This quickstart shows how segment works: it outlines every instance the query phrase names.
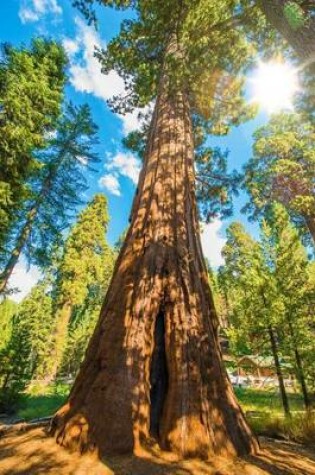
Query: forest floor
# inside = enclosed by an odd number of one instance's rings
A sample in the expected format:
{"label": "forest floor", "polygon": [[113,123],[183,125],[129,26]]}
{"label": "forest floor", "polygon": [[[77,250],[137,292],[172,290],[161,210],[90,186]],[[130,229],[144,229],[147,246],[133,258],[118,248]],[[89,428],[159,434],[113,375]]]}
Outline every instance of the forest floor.
{"label": "forest floor", "polygon": [[207,462],[196,460],[177,461],[168,454],[160,452],[144,453],[139,456],[110,458],[101,461],[91,454],[82,456],[70,453],[56,444],[53,438],[47,436],[42,428],[38,428],[25,432],[11,432],[0,438],[0,475],[35,475],[39,474],[48,475],[52,474],[63,475],[160,475],[168,474],[177,475],[315,475],[315,450],[296,444],[264,438],[261,439],[261,450],[259,454],[246,459],[230,461],[218,457]]}

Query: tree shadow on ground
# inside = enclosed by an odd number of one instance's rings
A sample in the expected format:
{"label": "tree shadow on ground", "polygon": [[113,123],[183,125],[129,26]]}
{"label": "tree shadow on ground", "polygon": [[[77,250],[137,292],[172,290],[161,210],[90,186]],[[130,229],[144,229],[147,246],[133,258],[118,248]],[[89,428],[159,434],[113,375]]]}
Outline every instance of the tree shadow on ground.
{"label": "tree shadow on ground", "polygon": [[52,437],[47,437],[43,429],[35,429],[25,432],[11,433],[0,439],[0,475],[35,475],[39,474],[74,475],[203,475],[315,475],[315,452],[295,444],[265,440],[261,441],[263,449],[257,456],[253,456],[240,460],[229,460],[218,457],[210,461],[194,460],[178,461],[173,454],[160,451],[155,447],[137,456],[119,456],[106,458],[100,461],[95,454],[82,455],[75,453],[71,453],[59,446]]}

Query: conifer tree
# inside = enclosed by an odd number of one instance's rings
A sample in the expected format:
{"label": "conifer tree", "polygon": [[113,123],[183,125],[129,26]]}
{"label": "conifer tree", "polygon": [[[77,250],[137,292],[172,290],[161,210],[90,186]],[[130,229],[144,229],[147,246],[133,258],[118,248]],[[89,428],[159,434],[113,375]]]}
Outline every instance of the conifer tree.
{"label": "conifer tree", "polygon": [[315,305],[315,287],[312,288],[308,271],[309,263],[305,249],[301,242],[297,231],[291,223],[288,215],[284,208],[280,205],[274,205],[269,216],[268,233],[274,256],[274,272],[277,282],[277,286],[284,306],[283,321],[281,328],[283,335],[283,340],[288,348],[288,352],[293,360],[296,370],[297,378],[300,384],[304,400],[305,406],[308,407],[310,403],[306,381],[303,360],[308,342],[312,339],[311,334],[311,324],[315,315],[314,311]]}
{"label": "conifer tree", "polygon": [[258,129],[255,134],[254,153],[252,159],[245,165],[245,187],[250,196],[250,201],[243,210],[250,212],[253,218],[266,213],[271,206],[273,202],[278,202],[285,206],[293,219],[298,225],[306,226],[315,243],[315,204],[314,185],[315,171],[314,128],[311,122],[306,121],[303,115],[292,113],[273,116],[268,124]]}
{"label": "conifer tree", "polygon": [[18,305],[12,300],[8,299],[4,299],[0,304],[0,350],[5,347],[7,343],[10,338],[12,330],[12,318]]}
{"label": "conifer tree", "polygon": [[56,375],[58,369],[61,364],[63,354],[65,350],[69,323],[75,307],[82,306],[90,294],[105,283],[112,271],[112,263],[106,258],[110,252],[105,237],[109,218],[107,208],[107,201],[104,195],[98,193],[80,213],[67,238],[62,259],[58,272],[55,295],[55,318],[52,354],[49,358],[51,366],[46,378],[52,380]]}
{"label": "conifer tree", "polygon": [[37,171],[38,163],[32,152],[46,147],[46,134],[54,130],[56,121],[60,113],[65,81],[65,74],[66,56],[61,46],[55,42],[42,39],[34,39],[29,49],[23,47],[17,48],[4,44],[0,67],[0,101],[1,105],[0,114],[0,249],[1,253],[6,234],[8,230],[15,220],[15,215],[20,205],[27,196],[28,190],[25,181]]}
{"label": "conifer tree", "polygon": [[46,149],[35,154],[40,168],[35,177],[29,181],[29,196],[18,213],[18,220],[11,233],[10,242],[7,246],[7,257],[4,261],[3,270],[0,275],[0,293],[5,291],[8,281],[21,254],[23,252],[29,263],[42,267],[50,263],[53,253],[53,249],[62,245],[62,232],[68,226],[73,214],[75,207],[82,203],[81,195],[86,189],[86,174],[97,160],[93,147],[96,143],[96,127],[92,120],[88,106],[84,105],[79,107],[70,104],[65,107],[63,115],[58,120],[53,136],[47,141]]}
{"label": "conifer tree", "polygon": [[[202,134],[227,132],[230,126],[245,120],[252,112],[245,107],[241,92],[243,80],[240,76],[248,64],[253,51],[241,29],[227,28],[225,23],[238,8],[238,2],[221,0],[217,2],[204,0],[196,4],[186,0],[156,2],[109,0],[102,4],[122,8],[133,7],[133,16],[122,24],[120,34],[109,43],[106,50],[98,53],[104,73],[114,69],[125,79],[127,94],[111,101],[114,111],[125,112],[137,106],[142,107],[155,99],[155,106],[149,129],[143,167],[132,209],[129,229],[116,264],[113,277],[95,331],[89,344],[84,362],[76,379],[67,404],[57,414],[51,427],[61,444],[83,450],[93,446],[101,453],[134,451],[152,437],[164,447],[185,456],[208,456],[215,453],[240,454],[252,451],[257,445],[237,403],[222,362],[217,333],[218,324],[201,249],[195,196],[194,139],[197,124]],[[86,7],[92,2],[78,1],[79,6]]]}
{"label": "conifer tree", "polygon": [[281,365],[278,330],[283,312],[283,303],[278,292],[277,283],[273,270],[273,264],[270,260],[270,246],[262,246],[248,235],[241,223],[232,223],[227,230],[227,242],[222,252],[226,260],[225,277],[225,282],[227,286],[233,314],[234,326],[238,331],[247,333],[249,337],[258,339],[261,353],[263,343],[267,343],[269,351],[272,355],[278,379],[284,412],[288,415],[290,413],[288,400],[284,384],[283,371]]}
{"label": "conifer tree", "polygon": [[22,302],[18,307],[13,317],[12,328],[10,338],[5,346],[0,353],[0,404],[6,409],[13,406],[19,394],[27,385],[34,375],[42,379],[45,374],[47,369],[46,364],[46,354],[51,342],[52,312],[52,301],[47,289],[47,283],[41,282],[35,286],[27,297]]}

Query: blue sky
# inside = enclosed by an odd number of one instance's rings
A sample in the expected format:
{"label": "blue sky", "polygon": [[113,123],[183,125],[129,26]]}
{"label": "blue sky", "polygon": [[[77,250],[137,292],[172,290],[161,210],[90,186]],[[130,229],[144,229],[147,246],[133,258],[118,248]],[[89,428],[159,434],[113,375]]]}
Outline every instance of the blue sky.
{"label": "blue sky", "polygon": [[[94,120],[99,128],[100,143],[98,152],[101,159],[97,173],[88,176],[89,187],[87,199],[97,192],[104,192],[108,198],[111,220],[108,235],[109,242],[114,244],[127,225],[129,213],[140,167],[139,160],[122,148],[121,140],[126,133],[136,128],[138,123],[137,112],[121,117],[111,112],[106,103],[106,99],[124,90],[122,81],[114,71],[107,76],[101,74],[99,64],[93,56],[94,45],[103,46],[119,31],[120,22],[124,14],[115,10],[102,7],[98,8],[99,28],[97,32],[93,27],[88,27],[80,15],[71,5],[70,0],[5,0],[0,2],[1,29],[0,34],[0,41],[15,45],[28,44],[33,36],[42,35],[59,40],[63,43],[71,61],[68,68],[69,83],[66,89],[66,99],[72,101],[76,104],[86,103],[90,105]],[[254,130],[266,120],[266,115],[260,114],[256,119],[233,129],[227,137],[212,137],[211,143],[230,150],[229,167],[239,169],[251,157],[252,137]],[[239,212],[247,199],[243,193],[235,200],[235,212],[233,218],[222,222],[218,220],[211,224],[205,226],[202,240],[205,255],[215,267],[223,262],[219,252],[224,244],[224,231],[232,220],[238,220],[244,223],[247,229],[257,237],[257,225],[248,222],[247,218]],[[25,265],[21,261],[11,284],[24,289],[23,295],[39,276],[35,268],[25,275]]]}

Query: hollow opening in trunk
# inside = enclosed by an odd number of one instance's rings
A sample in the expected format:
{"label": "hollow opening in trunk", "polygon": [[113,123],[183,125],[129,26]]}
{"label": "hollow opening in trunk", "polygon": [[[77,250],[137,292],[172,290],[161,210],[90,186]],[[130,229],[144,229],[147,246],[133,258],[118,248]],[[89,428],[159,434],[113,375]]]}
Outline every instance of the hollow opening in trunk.
{"label": "hollow opening in trunk", "polygon": [[165,329],[164,312],[160,311],[156,318],[154,334],[154,346],[151,363],[150,374],[150,383],[151,387],[150,394],[150,433],[154,438],[158,439],[160,435],[160,427],[162,415],[168,387],[168,374],[165,347]]}

